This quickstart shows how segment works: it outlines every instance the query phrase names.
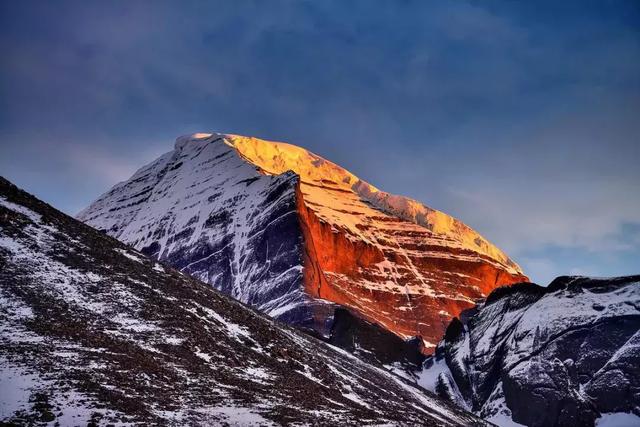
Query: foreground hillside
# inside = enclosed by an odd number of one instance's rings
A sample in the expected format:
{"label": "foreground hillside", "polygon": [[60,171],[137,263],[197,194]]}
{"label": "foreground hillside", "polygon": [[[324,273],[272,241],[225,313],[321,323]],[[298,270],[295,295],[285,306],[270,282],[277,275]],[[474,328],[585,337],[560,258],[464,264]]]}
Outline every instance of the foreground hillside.
{"label": "foreground hillside", "polygon": [[259,314],[202,283],[164,267],[119,242],[51,208],[0,178],[0,422],[23,424],[53,421],[65,425],[124,423],[194,424],[207,425],[229,422],[242,425],[302,422],[324,425],[347,424],[457,425],[483,423],[478,419],[408,385],[382,369],[366,365],[347,354]]}
{"label": "foreground hillside", "polygon": [[515,422],[529,426],[592,426],[597,422],[603,426],[627,426],[640,425],[640,275],[616,278],[596,279],[581,277],[560,277],[545,288],[532,284],[520,284],[495,290],[482,305],[462,313],[461,321],[455,319],[450,325],[434,356],[425,362],[425,369],[419,382],[424,386],[499,425],[510,426]]}
{"label": "foreground hillside", "polygon": [[138,171],[128,180],[115,186],[78,215],[79,219],[192,276],[274,317],[295,325],[309,327],[326,336],[331,326],[335,303],[348,307],[368,319],[404,338],[421,336],[427,352],[434,348],[450,319],[498,286],[527,280],[520,269],[510,258],[472,229],[456,219],[410,199],[381,191],[342,168],[300,147],[233,135],[215,134],[196,134],[178,138],[174,149]]}

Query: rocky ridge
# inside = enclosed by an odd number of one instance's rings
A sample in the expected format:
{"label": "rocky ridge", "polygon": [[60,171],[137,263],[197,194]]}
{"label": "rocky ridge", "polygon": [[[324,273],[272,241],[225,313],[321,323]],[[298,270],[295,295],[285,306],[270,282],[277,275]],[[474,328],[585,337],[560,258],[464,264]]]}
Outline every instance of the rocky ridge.
{"label": "rocky ridge", "polygon": [[434,355],[426,361],[418,382],[425,387],[492,422],[504,426],[511,426],[515,423],[533,427],[552,426],[592,426],[604,417],[620,417],[631,425],[640,423],[640,276],[610,278],[560,277],[546,287],[525,283],[497,289],[482,303],[452,321]]}

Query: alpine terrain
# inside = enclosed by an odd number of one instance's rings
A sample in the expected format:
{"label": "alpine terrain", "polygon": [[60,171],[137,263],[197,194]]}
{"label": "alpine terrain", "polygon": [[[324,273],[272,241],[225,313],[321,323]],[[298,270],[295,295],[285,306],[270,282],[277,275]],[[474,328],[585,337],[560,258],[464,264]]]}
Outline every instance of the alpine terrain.
{"label": "alpine terrain", "polygon": [[336,305],[345,306],[364,318],[404,338],[420,336],[425,354],[431,352],[451,319],[499,286],[528,280],[519,267],[501,251],[462,222],[413,200],[381,191],[342,168],[300,147],[241,136],[220,134],[196,134],[178,138],[174,149],[138,171],[128,180],[118,184],[80,213],[78,219],[193,277],[197,278],[275,318],[328,335]]}
{"label": "alpine terrain", "polygon": [[[229,425],[270,425],[274,424],[353,425],[484,425],[483,421],[385,371],[253,310],[189,276],[162,265],[118,241],[59,212],[0,178],[0,387],[0,425]],[[274,177],[255,186],[287,185],[287,177]]]}
{"label": "alpine terrain", "polygon": [[544,426],[627,426],[640,425],[640,275],[616,278],[600,279],[581,277],[559,277],[546,288],[531,284],[520,284],[494,290],[483,304],[462,313],[460,318],[452,321],[434,355],[426,360],[418,383],[501,426],[513,426],[514,422],[531,427]]}

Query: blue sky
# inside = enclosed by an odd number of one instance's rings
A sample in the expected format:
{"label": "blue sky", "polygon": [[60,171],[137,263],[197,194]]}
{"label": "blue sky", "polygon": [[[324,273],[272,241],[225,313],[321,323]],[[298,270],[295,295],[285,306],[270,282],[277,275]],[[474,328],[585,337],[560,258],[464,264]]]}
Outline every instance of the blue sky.
{"label": "blue sky", "polygon": [[116,182],[127,178],[136,168],[171,149],[175,136],[198,131],[221,131],[286,141],[305,147],[341,165],[386,191],[407,195],[462,219],[509,253],[535,281],[544,284],[560,274],[618,275],[640,273],[640,5],[638,1],[482,1],[246,1],[220,2],[115,1],[0,2],[0,48],[4,57],[0,73],[0,174],[69,214],[74,214]]}

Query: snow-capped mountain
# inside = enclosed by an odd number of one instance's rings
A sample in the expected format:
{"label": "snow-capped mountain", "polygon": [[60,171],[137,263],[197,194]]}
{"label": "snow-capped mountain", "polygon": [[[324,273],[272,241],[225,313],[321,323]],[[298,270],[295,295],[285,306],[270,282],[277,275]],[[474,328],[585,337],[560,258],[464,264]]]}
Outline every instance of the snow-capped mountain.
{"label": "snow-capped mountain", "polygon": [[381,368],[373,366],[257,312],[190,277],[154,261],[118,241],[59,212],[0,178],[0,425],[278,425],[295,423],[299,425],[484,425],[483,421],[404,381]]}
{"label": "snow-capped mountain", "polygon": [[79,219],[157,259],[167,263],[276,318],[327,334],[335,303],[349,307],[364,317],[403,337],[422,336],[427,352],[436,345],[450,319],[498,286],[527,280],[518,266],[502,252],[462,222],[410,199],[381,191],[342,168],[300,147],[233,135],[215,134],[196,134],[178,138],[173,150],[136,172],[130,179],[115,186],[78,215]]}
{"label": "snow-capped mountain", "polygon": [[625,426],[640,425],[640,276],[594,279],[582,277],[560,277],[545,288],[532,284],[519,284],[494,290],[483,304],[462,313],[461,320],[454,319],[447,329],[444,340],[438,345],[435,355],[427,359],[419,383],[500,426],[513,426],[515,422],[531,427],[572,426]]}

